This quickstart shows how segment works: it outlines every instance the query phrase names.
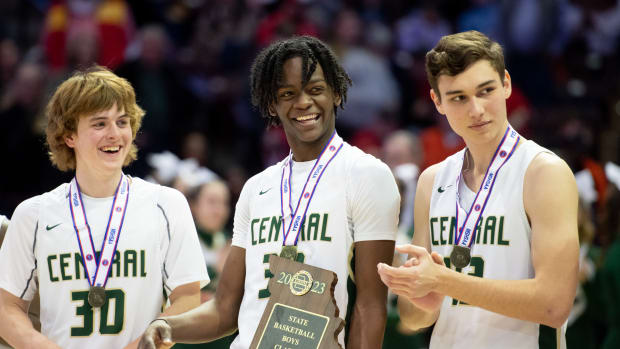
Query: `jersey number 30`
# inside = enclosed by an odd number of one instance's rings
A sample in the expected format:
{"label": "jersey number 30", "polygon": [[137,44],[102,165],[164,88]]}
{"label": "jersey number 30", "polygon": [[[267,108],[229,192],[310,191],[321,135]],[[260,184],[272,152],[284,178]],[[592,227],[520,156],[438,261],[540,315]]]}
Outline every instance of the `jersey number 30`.
{"label": "jersey number 30", "polygon": [[[104,335],[117,334],[123,329],[124,315],[124,301],[125,295],[123,291],[119,289],[113,289],[111,290],[106,290],[107,301],[100,309],[99,333]],[[83,317],[83,327],[71,327],[71,336],[80,337],[90,336],[93,332],[94,322],[94,318],[93,309],[88,302],[88,291],[74,291],[71,296],[73,302],[81,302],[81,305],[76,308],[76,315]],[[109,319],[109,315],[111,304],[114,304],[114,315],[113,319]]]}

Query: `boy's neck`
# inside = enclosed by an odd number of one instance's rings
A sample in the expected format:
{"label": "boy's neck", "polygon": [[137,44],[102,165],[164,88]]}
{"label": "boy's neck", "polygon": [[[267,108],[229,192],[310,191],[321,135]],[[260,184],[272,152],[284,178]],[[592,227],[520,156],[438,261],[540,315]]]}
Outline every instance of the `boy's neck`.
{"label": "boy's neck", "polygon": [[463,174],[467,177],[471,179],[468,184],[481,182],[487,171],[490,165],[494,155],[505,133],[508,122],[505,126],[492,141],[485,143],[466,142],[467,146],[463,167]]}
{"label": "boy's neck", "polygon": [[81,193],[90,197],[101,198],[114,196],[115,193],[121,178],[122,172],[118,171],[113,173],[94,173],[94,171],[82,170],[78,168],[75,175],[79,185]]}

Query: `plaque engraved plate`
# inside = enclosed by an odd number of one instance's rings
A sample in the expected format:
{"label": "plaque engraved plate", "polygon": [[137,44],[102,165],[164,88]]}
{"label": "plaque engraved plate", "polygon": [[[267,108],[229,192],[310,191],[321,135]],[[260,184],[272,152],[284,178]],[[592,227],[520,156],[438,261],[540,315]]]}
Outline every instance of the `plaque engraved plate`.
{"label": "plaque engraved plate", "polygon": [[338,342],[338,335],[344,326],[344,321],[338,317],[339,311],[334,298],[334,289],[337,282],[337,276],[334,272],[273,255],[269,259],[272,276],[268,285],[270,297],[250,347],[254,349],[343,349]]}

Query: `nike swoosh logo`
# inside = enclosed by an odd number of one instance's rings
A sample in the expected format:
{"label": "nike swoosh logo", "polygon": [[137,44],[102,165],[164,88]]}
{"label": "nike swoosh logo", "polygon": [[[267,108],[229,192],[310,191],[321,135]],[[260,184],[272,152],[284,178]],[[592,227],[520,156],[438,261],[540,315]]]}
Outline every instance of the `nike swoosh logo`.
{"label": "nike swoosh logo", "polygon": [[442,188],[443,187],[440,187],[438,188],[438,192],[441,193],[445,192],[446,188],[450,187],[453,185],[449,185]]}
{"label": "nike swoosh logo", "polygon": [[46,228],[47,231],[49,231],[55,228],[61,224],[62,223],[58,223],[58,224],[51,226],[47,225]]}
{"label": "nike swoosh logo", "polygon": [[272,188],[270,188],[264,191],[261,190],[259,193],[259,195],[262,195],[270,191]]}

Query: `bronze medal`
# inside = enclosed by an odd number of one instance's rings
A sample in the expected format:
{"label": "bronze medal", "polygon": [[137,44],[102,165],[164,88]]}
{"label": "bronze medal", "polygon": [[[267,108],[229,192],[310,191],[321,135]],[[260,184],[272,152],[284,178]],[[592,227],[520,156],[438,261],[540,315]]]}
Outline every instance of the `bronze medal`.
{"label": "bronze medal", "polygon": [[293,245],[291,246],[283,246],[280,255],[281,258],[283,258],[295,261],[297,256],[297,247]]}
{"label": "bronze medal", "polygon": [[451,252],[450,257],[451,264],[457,268],[463,268],[469,265],[471,258],[470,249],[467,247],[456,245]]}
{"label": "bronze medal", "polygon": [[88,302],[91,306],[95,308],[99,308],[105,304],[106,300],[105,288],[97,286],[91,286],[91,287],[88,293]]}

